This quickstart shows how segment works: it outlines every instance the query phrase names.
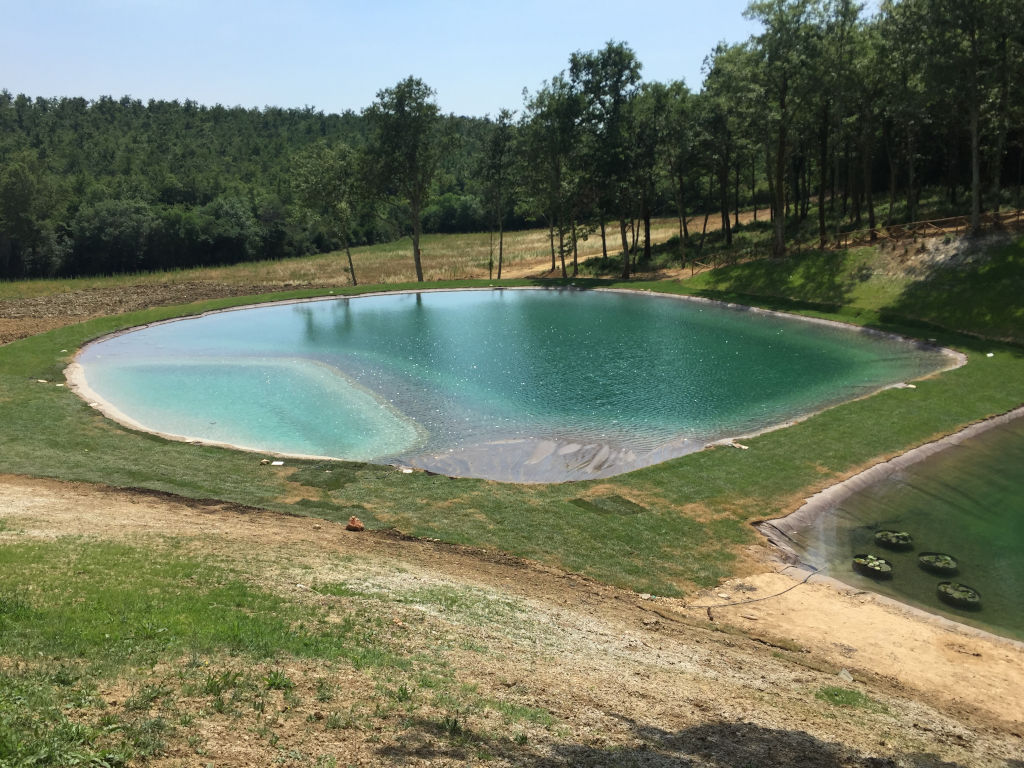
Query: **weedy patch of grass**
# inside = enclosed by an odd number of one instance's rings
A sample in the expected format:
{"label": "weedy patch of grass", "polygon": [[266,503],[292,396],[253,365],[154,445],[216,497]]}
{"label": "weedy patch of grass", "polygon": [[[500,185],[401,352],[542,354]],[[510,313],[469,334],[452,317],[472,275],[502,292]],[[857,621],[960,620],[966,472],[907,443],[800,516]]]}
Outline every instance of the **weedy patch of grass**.
{"label": "weedy patch of grass", "polygon": [[228,670],[219,674],[208,674],[202,688],[202,692],[206,695],[218,697],[222,695],[226,692],[237,687],[243,676],[241,672]]}
{"label": "weedy patch of grass", "polygon": [[269,690],[288,690],[294,688],[294,682],[282,670],[274,669],[267,674],[264,679],[265,686]]}
{"label": "weedy patch of grass", "polygon": [[441,585],[435,585],[418,589],[402,594],[398,598],[399,602],[433,607],[443,612],[456,614],[461,621],[476,624],[491,623],[497,620],[517,619],[526,613],[525,606],[514,601],[493,597],[483,592],[464,587],[457,588]]}
{"label": "weedy patch of grass", "polygon": [[[374,668],[405,669],[411,665],[403,651],[378,632],[380,623],[371,615],[351,615],[341,622],[325,622],[319,611],[252,588],[235,572],[208,561],[192,560],[174,553],[71,538],[55,542],[0,544],[0,595],[4,595],[0,655],[16,662],[14,671],[0,673],[0,757],[16,766],[33,756],[45,756],[40,764],[123,764],[135,758],[158,753],[177,728],[192,726],[195,714],[174,712],[180,694],[205,696],[213,713],[232,714],[240,702],[258,703],[258,692],[240,671],[209,669],[201,657],[233,654],[257,663],[277,658],[310,658]],[[104,681],[132,677],[182,658],[194,660],[177,665],[177,675],[141,679],[115,713],[94,693]],[[262,679],[265,689],[283,691],[286,699],[295,682],[281,669],[273,666]],[[170,684],[177,676],[183,681],[180,691]]]}
{"label": "weedy patch of grass", "polygon": [[102,702],[90,692],[54,685],[44,670],[23,669],[0,672],[0,761],[4,765],[86,765],[123,766],[140,757],[145,757],[159,751],[162,746],[158,731],[149,717],[123,718],[104,714]]}
{"label": "weedy patch of grass", "polygon": [[862,709],[874,713],[888,713],[888,706],[858,691],[838,686],[825,686],[816,691],[815,698],[838,707]]}
{"label": "weedy patch of grass", "polygon": [[[424,709],[433,717],[444,711],[454,718],[440,729],[454,745],[470,739],[465,717],[490,709],[500,713],[507,724],[554,722],[542,710],[490,698],[475,685],[460,682],[442,655],[407,647],[388,630],[396,604],[446,606],[445,618],[456,623],[516,620],[518,607],[471,590],[431,587],[386,601],[383,597],[346,614],[344,605],[310,605],[258,590],[245,581],[247,574],[212,560],[192,559],[173,540],[161,539],[158,550],[72,537],[55,541],[0,544],[0,595],[4,595],[4,631],[0,633],[0,656],[13,661],[15,668],[0,675],[0,764],[9,756],[51,755],[50,764],[124,764],[186,744],[197,754],[203,750],[202,722],[226,716],[264,729],[267,743],[275,744],[279,719],[295,717],[317,729],[363,728],[367,717],[389,724]],[[316,707],[337,700],[342,692],[326,670],[336,664],[365,672],[376,686],[326,715]],[[97,692],[114,686],[131,691],[119,702]],[[308,678],[289,661],[315,660]]]}
{"label": "weedy patch of grass", "polygon": [[548,710],[519,704],[507,701],[494,699],[486,699],[483,706],[501,714],[506,723],[513,724],[526,722],[542,726],[546,728],[553,726],[556,721],[554,717]]}
{"label": "weedy patch of grass", "polygon": [[[372,659],[380,665],[404,663],[379,641],[377,628],[368,617],[349,614],[327,626],[281,598],[253,588],[228,569],[168,553],[155,559],[152,552],[119,544],[72,539],[51,543],[26,543],[0,546],[0,591],[23,593],[16,612],[5,615],[6,627],[0,646],[21,653],[59,657],[96,659],[114,667],[148,662],[171,653],[180,656],[227,651],[269,660],[281,652],[301,657],[343,659],[364,664]],[[298,618],[307,618],[303,629],[298,629]]]}

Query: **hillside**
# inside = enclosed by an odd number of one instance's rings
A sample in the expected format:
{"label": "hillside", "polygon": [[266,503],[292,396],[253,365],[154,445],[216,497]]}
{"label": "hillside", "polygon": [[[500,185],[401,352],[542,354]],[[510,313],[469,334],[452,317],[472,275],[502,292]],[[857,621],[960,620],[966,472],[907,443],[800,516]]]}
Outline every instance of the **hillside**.
{"label": "hillside", "polygon": [[[987,248],[933,249],[911,257],[863,250],[750,263],[695,274],[663,272],[629,286],[736,299],[937,336],[976,358],[995,348],[995,358],[928,381],[914,410],[897,407],[898,392],[835,408],[796,427],[756,438],[748,451],[713,450],[604,482],[536,488],[395,473],[388,467],[292,462],[272,472],[251,455],[156,440],[109,425],[58,384],[66,357],[82,340],[117,327],[215,306],[206,300],[288,289],[295,296],[331,291],[329,278],[302,278],[331,260],[279,262],[280,271],[217,270],[0,286],[0,329],[17,341],[0,347],[0,414],[8,430],[0,503],[0,757],[3,764],[214,765],[556,765],[835,766],[1013,765],[1024,750],[1024,713],[1016,693],[1024,687],[1024,647],[912,611],[879,597],[792,574],[750,530],[750,520],[796,507],[804,496],[881,457],[1024,401],[1020,347],[990,339],[1021,340],[1020,280],[1024,239]],[[636,517],[589,516],[567,500],[613,493],[645,506]],[[368,523],[362,534],[343,530],[353,510]],[[884,442],[872,425],[883,417],[894,434]]]}

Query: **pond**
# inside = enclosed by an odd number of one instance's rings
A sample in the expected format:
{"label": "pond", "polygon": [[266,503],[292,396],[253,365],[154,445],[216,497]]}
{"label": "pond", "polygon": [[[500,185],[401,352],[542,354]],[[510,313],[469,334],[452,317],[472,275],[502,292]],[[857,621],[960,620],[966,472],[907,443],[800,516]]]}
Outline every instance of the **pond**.
{"label": "pond", "polygon": [[[847,583],[880,592],[949,618],[1024,641],[1024,472],[1024,417],[996,419],[993,427],[935,445],[920,461],[910,454],[878,469],[878,479],[821,507],[786,530],[803,561]],[[982,595],[980,610],[960,610],[938,599],[937,584],[950,580],[970,586]],[[858,553],[876,554],[892,562],[892,579],[877,581],[852,572],[851,559]],[[958,573],[952,577],[928,572],[917,564],[921,552],[939,552],[951,555],[957,562]],[[914,548],[897,552],[879,547],[873,539],[879,529],[911,533]]]}
{"label": "pond", "polygon": [[713,441],[742,436],[798,419],[828,406],[956,364],[939,349],[860,329],[705,301],[637,292],[536,289],[498,289],[395,293],[244,308],[145,327],[92,343],[79,354],[81,393],[125,424],[170,436],[284,454],[410,465],[440,473],[508,481],[545,482],[606,477],[698,450]]}

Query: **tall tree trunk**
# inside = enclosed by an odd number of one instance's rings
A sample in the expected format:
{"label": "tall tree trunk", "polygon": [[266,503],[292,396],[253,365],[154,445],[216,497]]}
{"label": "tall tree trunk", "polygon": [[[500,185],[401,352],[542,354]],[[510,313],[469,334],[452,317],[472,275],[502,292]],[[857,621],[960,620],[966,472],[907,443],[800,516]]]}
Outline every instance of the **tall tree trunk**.
{"label": "tall tree trunk", "polygon": [[847,172],[847,176],[851,190],[854,226],[859,229],[862,222],[862,212],[861,208],[862,196],[862,191],[860,187],[860,182],[861,176],[855,172],[855,156],[850,156]]}
{"label": "tall tree trunk", "polygon": [[917,213],[916,176],[916,165],[914,155],[916,151],[913,136],[909,134],[907,146],[908,166],[907,214],[908,223],[916,221]]}
{"label": "tall tree trunk", "polygon": [[424,282],[421,260],[421,254],[419,245],[420,241],[421,227],[420,217],[418,208],[414,208],[413,215],[413,233],[412,235],[415,270],[418,282]]}
{"label": "tall tree trunk", "polygon": [[649,204],[645,203],[644,208],[643,220],[644,226],[644,258],[649,264],[652,258],[651,235],[651,212]]}
{"label": "tall tree trunk", "polygon": [[979,108],[976,99],[971,105],[969,123],[971,146],[971,175],[972,195],[970,219],[970,229],[972,233],[980,232],[981,192],[980,163]]}
{"label": "tall tree trunk", "polygon": [[729,200],[729,166],[727,161],[723,160],[718,167],[718,206],[722,223],[722,231],[725,232],[725,243],[728,247],[732,245],[732,226],[730,221]]}
{"label": "tall tree trunk", "polygon": [[629,279],[630,275],[630,261],[629,244],[627,238],[625,220],[620,218],[619,222],[621,239],[622,243],[623,261],[622,279]]}
{"label": "tall tree trunk", "polygon": [[600,226],[602,249],[602,259],[606,262],[608,257],[607,250],[606,232],[605,223],[603,215],[601,217]]}
{"label": "tall tree trunk", "polygon": [[785,156],[787,145],[787,132],[784,124],[779,126],[774,163],[773,218],[774,228],[773,232],[772,255],[776,258],[783,258],[786,254],[785,232],[786,186],[786,165]]}
{"label": "tall tree trunk", "polygon": [[1001,76],[999,101],[995,111],[996,115],[994,122],[996,127],[995,141],[990,143],[992,150],[991,170],[992,175],[990,196],[993,213],[998,213],[1001,205],[1001,188],[1003,161],[1006,150],[1007,133],[1009,129],[1007,117],[1007,112],[1009,108],[1009,92],[1012,66],[1008,54],[1008,31],[1004,28],[1000,40],[999,47],[1001,62],[1000,66]]}
{"label": "tall tree trunk", "polygon": [[565,279],[568,277],[565,258],[564,231],[564,226],[560,223],[558,228],[559,244],[559,254],[561,266],[562,278]]}
{"label": "tall tree trunk", "polygon": [[631,250],[632,266],[634,273],[636,270],[638,249],[639,229],[639,220],[630,218],[631,244]]}
{"label": "tall tree trunk", "polygon": [[825,208],[828,162],[828,108],[826,100],[820,119],[818,137],[819,159],[818,213],[819,247],[825,249],[827,241],[827,232],[825,214]]}
{"label": "tall tree trunk", "polygon": [[740,226],[740,199],[741,163],[738,158],[735,166],[734,187],[734,197],[733,201],[734,207],[734,228]]}
{"label": "tall tree trunk", "polygon": [[554,239],[554,229],[553,218],[549,220],[549,237],[551,256],[551,266],[550,271],[554,272],[556,268],[556,257]]}
{"label": "tall tree trunk", "polygon": [[751,183],[750,187],[751,191],[751,203],[753,210],[753,221],[756,223],[758,219],[758,204],[756,192],[756,152],[751,151],[751,163],[750,167],[751,171]]}
{"label": "tall tree trunk", "polygon": [[729,187],[729,169],[727,164],[723,162],[719,166],[718,172],[719,178],[719,203],[721,223],[721,228],[725,235],[725,244],[730,247],[732,243],[732,230],[730,220]]}
{"label": "tall tree trunk", "polygon": [[497,278],[500,282],[501,278],[503,265],[503,219],[499,217],[499,235],[498,258]]}
{"label": "tall tree trunk", "polygon": [[681,174],[677,177],[676,192],[675,192],[679,218],[680,224],[680,240],[681,242],[689,238],[687,218],[685,200],[686,202],[685,189],[685,180]]}
{"label": "tall tree trunk", "polygon": [[868,212],[868,219],[870,231],[870,241],[873,242],[877,239],[876,228],[876,221],[873,198],[872,162],[873,160],[870,150],[870,139],[866,131],[862,139],[862,162],[863,184],[865,192],[865,199]]}
{"label": "tall tree trunk", "polygon": [[684,199],[681,187],[677,196],[677,201],[679,225],[679,253],[680,263],[684,263],[686,256],[686,242],[688,238],[688,232]]}
{"label": "tall tree trunk", "polygon": [[896,194],[898,174],[898,160],[888,126],[883,129],[883,142],[885,147],[889,169],[889,204],[886,219],[886,226],[891,226],[893,222]]}
{"label": "tall tree trunk", "polygon": [[572,223],[572,228],[571,232],[573,252],[573,263],[572,276],[575,277],[578,275],[578,251],[577,230],[575,218]]}
{"label": "tall tree trunk", "polygon": [[805,221],[809,215],[809,211],[811,194],[811,172],[810,163],[806,161],[802,163],[803,169],[803,179],[801,201],[801,208],[800,217],[801,221]]}
{"label": "tall tree trunk", "polygon": [[1022,201],[1022,189],[1024,189],[1024,142],[1019,142],[1017,146],[1018,152],[1018,174],[1015,195],[1015,208],[1020,212]]}
{"label": "tall tree trunk", "polygon": [[702,257],[703,253],[703,248],[707,230],[708,223],[710,215],[710,208],[706,208],[701,235],[698,247],[698,252]]}
{"label": "tall tree trunk", "polygon": [[352,257],[348,240],[346,238],[345,243],[345,249],[348,261],[351,278],[353,286],[357,286],[357,282],[355,273],[353,263]]}

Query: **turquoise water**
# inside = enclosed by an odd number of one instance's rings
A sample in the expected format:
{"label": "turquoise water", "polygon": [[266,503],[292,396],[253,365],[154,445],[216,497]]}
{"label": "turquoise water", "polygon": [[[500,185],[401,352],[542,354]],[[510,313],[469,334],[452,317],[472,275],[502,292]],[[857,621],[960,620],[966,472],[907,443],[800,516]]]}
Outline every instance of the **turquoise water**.
{"label": "turquoise water", "polygon": [[[854,494],[823,516],[805,541],[811,564],[820,566],[843,581],[889,595],[956,620],[1024,640],[1024,471],[1024,419],[1017,419],[952,446]],[[946,580],[963,582],[982,593],[982,609],[978,612],[967,612],[949,608],[934,595],[937,583]],[[879,554],[894,563],[893,580],[877,583],[852,572],[849,558],[860,552]],[[918,551],[938,551],[953,555],[959,561],[959,576],[937,577],[916,567]],[[915,550],[906,553],[883,550],[873,544],[873,532],[879,529],[906,530],[914,536]]]}
{"label": "turquoise water", "polygon": [[639,294],[569,290],[499,290],[393,294],[250,308],[142,328],[90,346],[79,356],[89,387],[131,419],[155,431],[265,450],[381,462],[399,461],[445,473],[505,480],[546,481],[608,476],[698,449],[710,441],[754,431],[943,367],[949,361],[938,351],[864,332],[740,308]]}

